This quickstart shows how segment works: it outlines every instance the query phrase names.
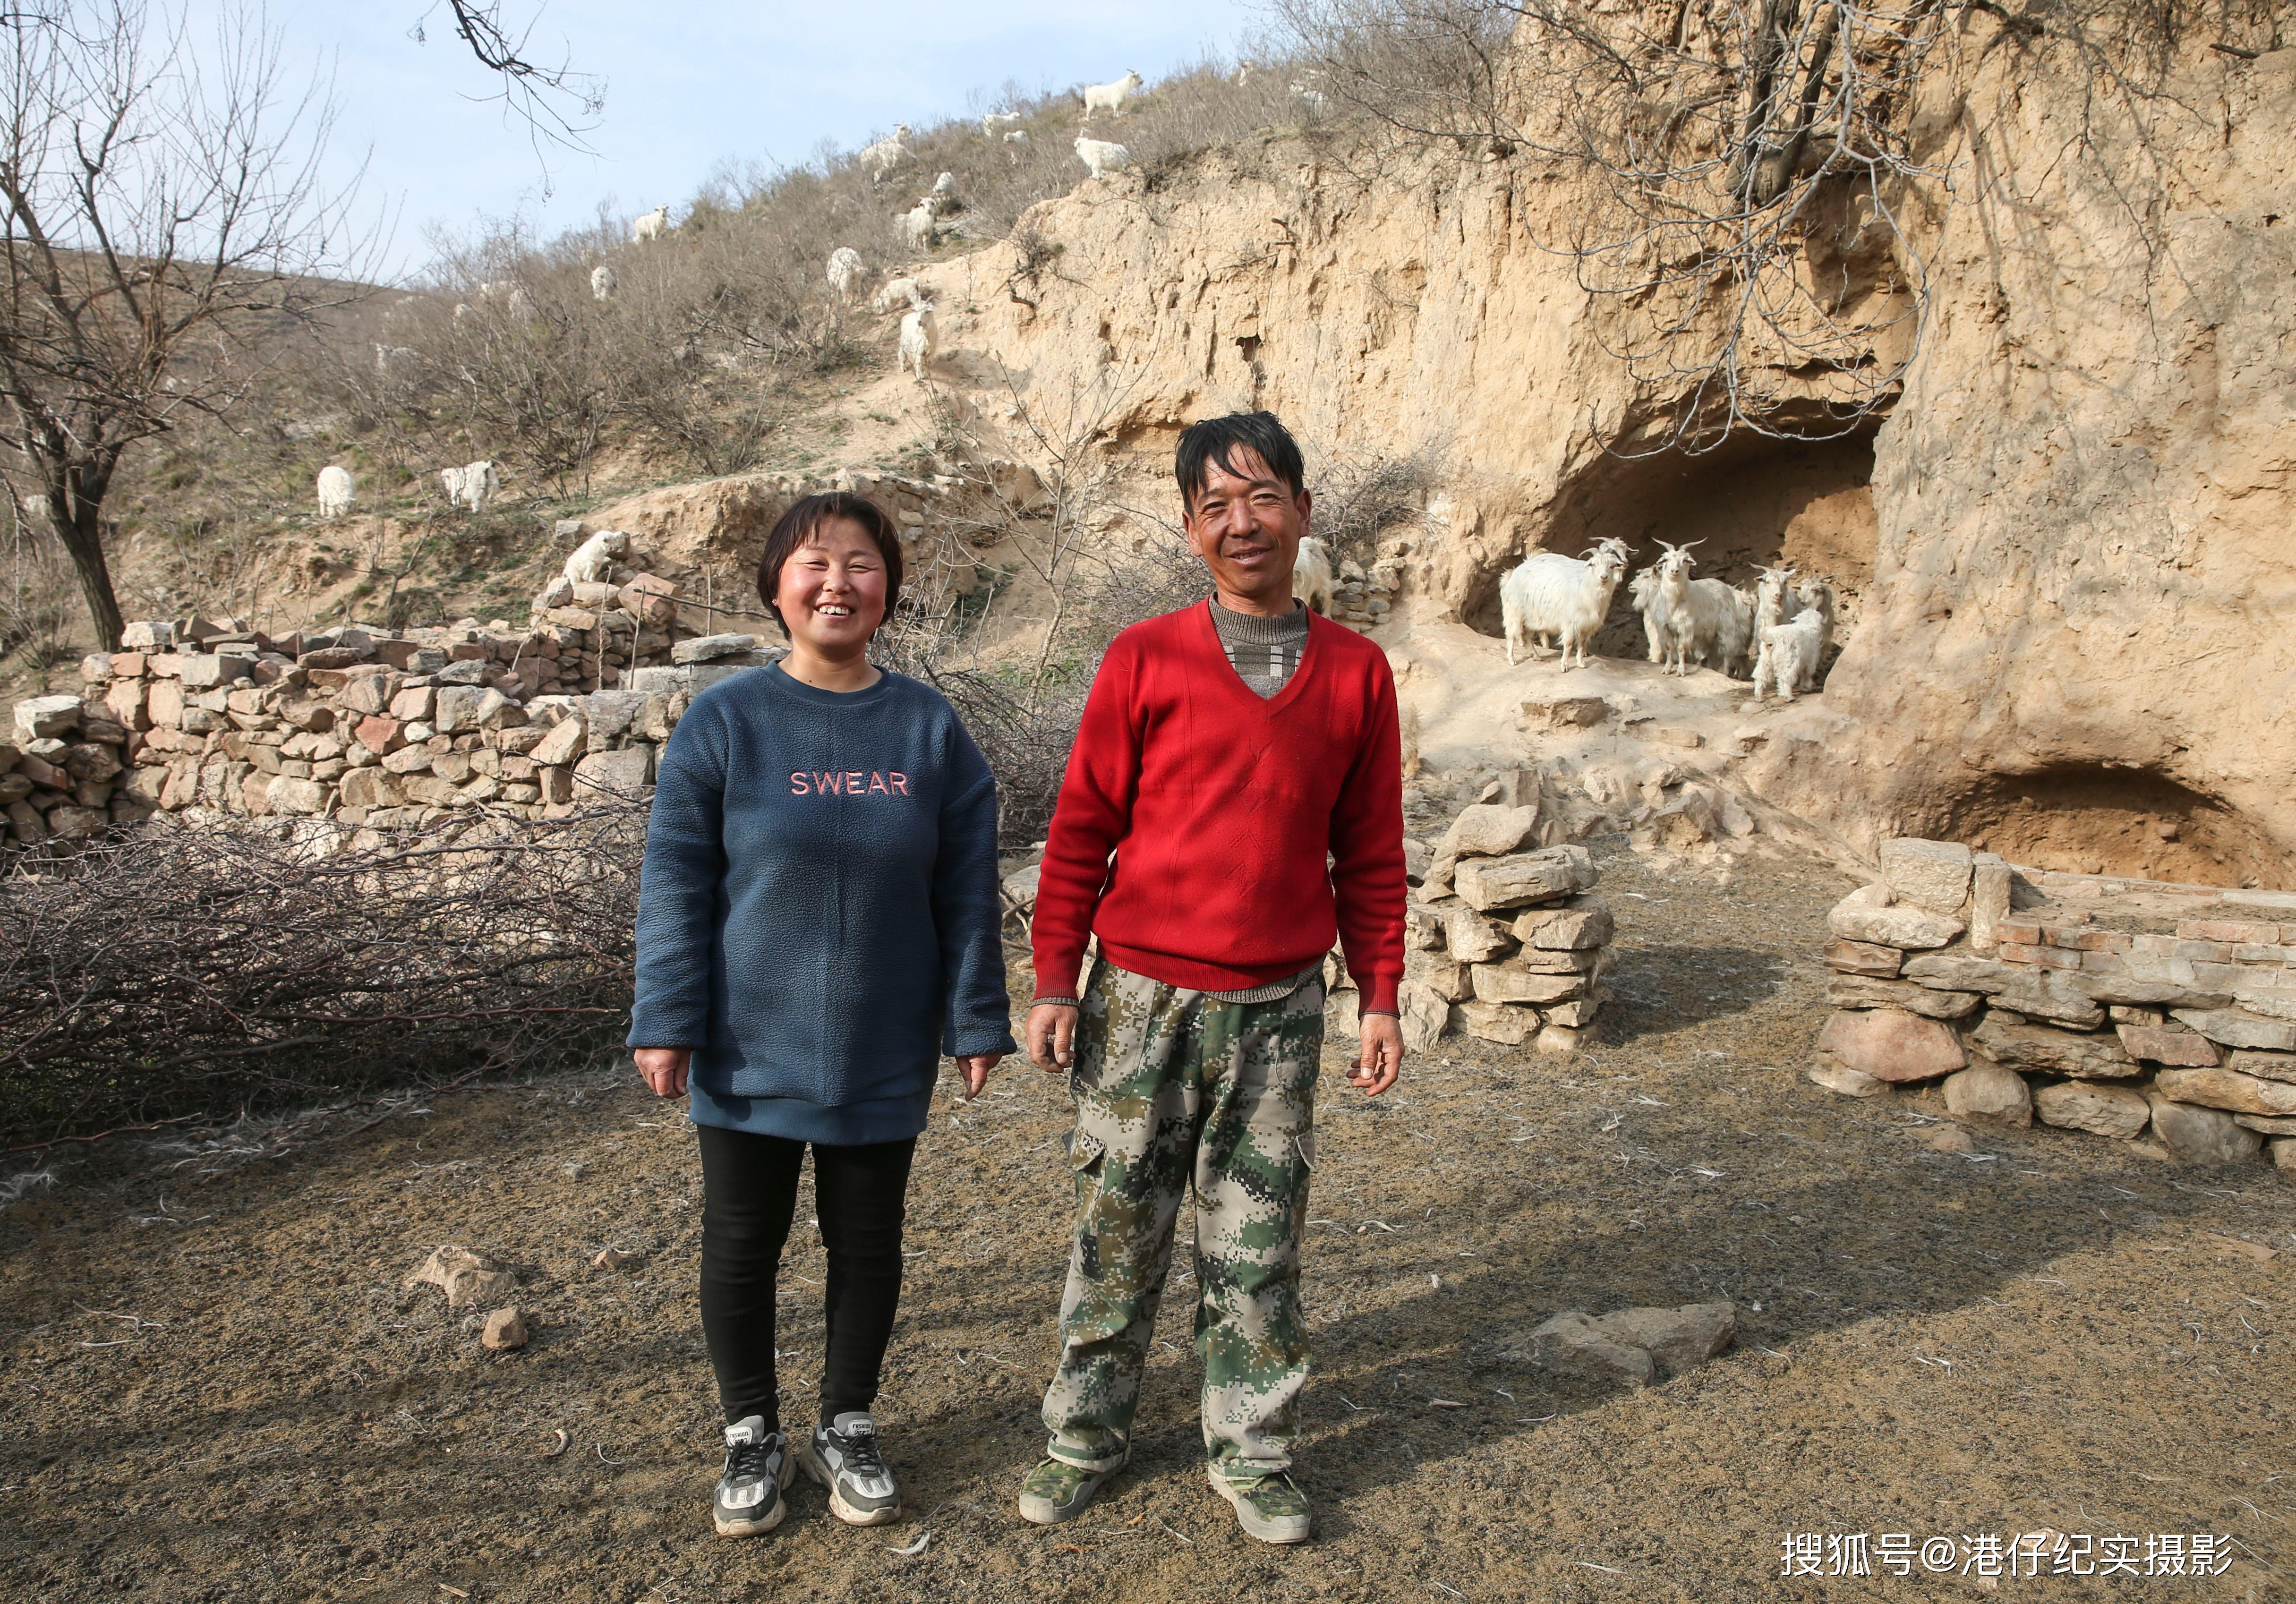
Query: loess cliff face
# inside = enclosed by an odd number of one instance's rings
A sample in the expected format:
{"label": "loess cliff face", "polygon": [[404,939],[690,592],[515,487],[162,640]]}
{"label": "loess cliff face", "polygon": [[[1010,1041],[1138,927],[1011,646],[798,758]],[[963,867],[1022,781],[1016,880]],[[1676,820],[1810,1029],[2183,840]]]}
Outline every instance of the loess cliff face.
{"label": "loess cliff face", "polygon": [[[1524,551],[1700,539],[1701,572],[1746,584],[1755,564],[1782,561],[1831,578],[1844,594],[1847,644],[1802,740],[1773,740],[1745,774],[1764,794],[1866,848],[1893,834],[1960,838],[2044,866],[2296,885],[2296,626],[2289,476],[2296,389],[2296,209],[2287,133],[2296,123],[2296,50],[2245,60],[2195,47],[2174,61],[2141,127],[2112,102],[2078,94],[2069,62],[1994,36],[1981,20],[1921,125],[1937,187],[1902,197],[1912,260],[1876,257],[1855,220],[1821,219],[1810,239],[1821,266],[1932,288],[1902,397],[1876,431],[1826,442],[1740,438],[1703,455],[1626,456],[1678,397],[1636,386],[1615,356],[1614,308],[1582,289],[1571,260],[1544,250],[1585,199],[1572,178],[1505,162],[1433,163],[1367,177],[1289,138],[1208,154],[1178,177],[1117,174],[1031,210],[1011,242],[925,270],[941,299],[936,373],[980,432],[1026,455],[1029,436],[1098,441],[1136,481],[1134,504],[1171,510],[1169,446],[1187,421],[1235,407],[1274,409],[1325,462],[1431,454],[1440,478],[1410,544],[1406,600],[1379,636],[1392,646],[1445,619],[1497,634],[1496,585]],[[1622,592],[1602,648],[1623,656],[1641,646]]]}

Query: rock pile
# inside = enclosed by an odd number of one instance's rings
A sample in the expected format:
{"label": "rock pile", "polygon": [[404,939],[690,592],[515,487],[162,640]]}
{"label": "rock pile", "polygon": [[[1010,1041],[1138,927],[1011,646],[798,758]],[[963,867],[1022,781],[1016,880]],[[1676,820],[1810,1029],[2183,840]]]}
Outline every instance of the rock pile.
{"label": "rock pile", "polygon": [[1332,615],[1337,621],[1365,626],[1384,621],[1401,586],[1405,563],[1399,555],[1383,555],[1367,570],[1353,558],[1341,559],[1337,575],[1332,602]]}
{"label": "rock pile", "polygon": [[2266,1146],[2279,1166],[2296,1170],[2296,894],[2177,885],[2028,871],[1955,843],[1903,838],[1882,844],[1881,880],[1849,895],[1829,915],[1830,1015],[1819,1035],[1811,1079],[1845,1095],[1874,1095],[1890,1085],[1940,1082],[1948,1111],[1968,1123],[2027,1126],[2034,1121],[2123,1140],[2151,1135],[2177,1158],[2213,1164],[2253,1159]]}
{"label": "rock pile", "polygon": [[528,817],[560,817],[600,790],[631,796],[651,782],[654,757],[700,685],[772,658],[748,634],[690,638],[665,647],[662,665],[633,668],[624,685],[569,694],[553,674],[531,672],[533,648],[554,644],[546,634],[510,634],[472,626],[392,637],[351,628],[280,640],[193,624],[131,624],[127,636],[151,645],[84,659],[81,692],[17,702],[10,737],[0,742],[0,794],[9,840],[20,845],[90,837],[109,824],[135,824],[159,811],[317,818],[381,828],[427,826],[476,807]]}
{"label": "rock pile", "polygon": [[1476,805],[1464,809],[1438,844],[1421,877],[1408,912],[1406,970],[1400,998],[1406,1041],[1423,1050],[1451,1028],[1497,1043],[1562,1052],[1582,1045],[1610,993],[1600,979],[1612,966],[1613,919],[1606,903],[1593,893],[1598,874],[1586,848],[1568,844],[1523,850],[1539,834],[1538,806]]}

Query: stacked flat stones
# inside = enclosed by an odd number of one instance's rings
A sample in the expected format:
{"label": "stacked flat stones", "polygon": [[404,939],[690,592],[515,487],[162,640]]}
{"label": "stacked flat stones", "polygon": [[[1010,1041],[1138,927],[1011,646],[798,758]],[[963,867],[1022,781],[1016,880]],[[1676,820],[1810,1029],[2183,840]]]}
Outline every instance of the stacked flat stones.
{"label": "stacked flat stones", "polygon": [[331,818],[348,826],[423,829],[473,810],[528,817],[560,817],[604,796],[636,797],[651,784],[656,754],[700,685],[772,659],[750,635],[718,635],[681,641],[665,655],[689,659],[633,670],[629,684],[578,694],[545,691],[520,670],[536,637],[466,629],[425,633],[453,637],[435,643],[346,629],[284,642],[192,622],[131,624],[127,637],[149,646],[84,659],[81,692],[17,702],[9,741],[0,742],[0,796],[10,844],[79,839],[167,811],[200,823],[227,817]]}
{"label": "stacked flat stones", "polygon": [[[2114,894],[2182,896],[2200,906],[2244,897],[2267,913],[2278,897],[2296,914],[2296,896],[2045,874],[1953,843],[1904,838],[1882,844],[1881,880],[1849,895],[1829,915],[1830,1015],[1820,1033],[1811,1079],[1845,1095],[1874,1095],[1892,1084],[1940,1083],[1948,1112],[1972,1123],[2023,1126],[2034,1122],[2128,1141],[2150,1136],[2177,1158],[2212,1164],[2251,1160],[2267,1148],[2275,1164],[2296,1170],[2296,925],[2265,919],[2176,921],[2173,934],[2103,928],[2090,907]],[[2013,887],[2050,906],[2040,912],[2012,912]]]}
{"label": "stacked flat stones", "polygon": [[1403,563],[1398,557],[1383,556],[1367,570],[1353,559],[1341,559],[1335,578],[1332,611],[1338,621],[1366,626],[1383,621],[1401,587]]}
{"label": "stacked flat stones", "polygon": [[1502,1044],[1565,1052],[1582,1046],[1610,993],[1600,978],[1612,967],[1614,924],[1610,908],[1594,891],[1598,875],[1588,852],[1575,844],[1522,849],[1538,833],[1539,807],[1476,805],[1463,810],[1435,850],[1408,910],[1406,970],[1400,1002],[1406,1043],[1423,1049],[1449,1029]]}

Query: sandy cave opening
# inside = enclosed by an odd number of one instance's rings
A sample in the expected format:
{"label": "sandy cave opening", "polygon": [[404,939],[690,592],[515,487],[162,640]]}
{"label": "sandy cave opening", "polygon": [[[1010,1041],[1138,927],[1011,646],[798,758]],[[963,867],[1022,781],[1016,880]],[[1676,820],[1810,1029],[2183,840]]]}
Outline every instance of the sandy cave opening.
{"label": "sandy cave opening", "polygon": [[[1746,437],[1697,457],[1671,453],[1642,458],[1599,457],[1568,485],[1534,539],[1537,547],[1578,556],[1603,538],[1616,536],[1633,548],[1636,570],[1657,557],[1659,541],[1702,543],[1693,550],[1699,575],[1751,588],[1759,568],[1782,561],[1834,584],[1845,622],[1852,620],[1874,565],[1879,533],[1872,496],[1873,436],[1866,432],[1832,440],[1801,441]],[[1463,621],[1486,635],[1503,635],[1498,585],[1518,557],[1483,573],[1460,610]],[[1622,585],[1594,650],[1611,657],[1641,656],[1645,649],[1642,628]]]}
{"label": "sandy cave opening", "polygon": [[2014,863],[2065,872],[2123,875],[2176,882],[2231,887],[2254,884],[2275,889],[2296,887],[2296,863],[2255,822],[2214,798],[2153,770],[2082,763],[2024,773],[1986,774],[1964,790],[1940,798],[1923,819],[1919,832],[1997,853]]}

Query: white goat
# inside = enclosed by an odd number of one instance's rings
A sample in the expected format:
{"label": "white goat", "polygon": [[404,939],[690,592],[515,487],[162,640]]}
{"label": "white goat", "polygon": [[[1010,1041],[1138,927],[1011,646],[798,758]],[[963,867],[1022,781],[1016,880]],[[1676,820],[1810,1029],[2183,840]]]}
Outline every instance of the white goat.
{"label": "white goat", "polygon": [[323,468],[317,475],[316,487],[319,512],[322,520],[330,520],[348,513],[355,500],[356,480],[345,468],[332,464]]}
{"label": "white goat", "polygon": [[1233,81],[1238,88],[1247,86],[1254,75],[1261,70],[1260,65],[1250,58],[1240,59]]}
{"label": "white goat", "polygon": [[602,302],[612,300],[618,291],[618,277],[611,266],[602,264],[593,268],[589,282],[594,299]]}
{"label": "white goat", "polygon": [[1657,577],[1644,606],[1645,632],[1657,641],[1667,672],[1686,675],[1690,664],[1713,661],[1726,675],[1740,660],[1751,659],[1754,644],[1756,597],[1716,579],[1691,579],[1687,573],[1696,561],[1686,553],[1697,540],[1677,546],[1660,541],[1663,554],[1652,570]]}
{"label": "white goat", "polygon": [[827,281],[840,301],[849,303],[863,269],[863,261],[858,252],[850,247],[840,247],[830,254],[826,267]]}
{"label": "white goat", "polygon": [[914,276],[900,276],[889,281],[871,301],[872,310],[882,314],[890,311],[898,305],[905,304],[913,308],[925,305],[927,300],[925,287]]}
{"label": "white goat", "polygon": [[911,131],[906,124],[897,124],[892,134],[863,148],[857,156],[857,162],[871,168],[873,184],[879,183],[895,168],[913,156],[906,143]]}
{"label": "white goat", "polygon": [[1298,547],[1292,577],[1292,592],[1312,610],[1328,618],[1332,615],[1335,588],[1333,567],[1328,549],[1319,537],[1304,536]]}
{"label": "white goat", "polygon": [[933,206],[937,216],[953,215],[964,209],[964,204],[955,193],[955,180],[953,172],[942,171],[938,176],[929,194],[926,198]]}
{"label": "white goat", "polygon": [[[1009,146],[1021,147],[1029,144],[1029,135],[1026,129],[1015,129],[1004,134],[1003,142]],[[1020,158],[1020,151],[1015,149],[1007,152],[1013,163],[1017,164]]]}
{"label": "white goat", "polygon": [[1656,569],[1651,566],[1636,574],[1629,585],[1630,607],[1643,618],[1647,647],[1647,660],[1654,665],[1661,661],[1664,610],[1657,597],[1659,577]]}
{"label": "white goat", "polygon": [[1104,110],[1120,117],[1127,101],[1143,90],[1145,82],[1136,70],[1128,70],[1122,78],[1110,84],[1085,86],[1082,91],[1084,116],[1087,122],[1096,110]]}
{"label": "white goat", "polygon": [[898,344],[898,362],[900,370],[912,372],[918,382],[924,382],[925,368],[934,348],[936,330],[933,303],[924,300],[903,316]]}
{"label": "white goat", "polygon": [[629,556],[632,537],[626,532],[604,530],[594,533],[567,558],[562,570],[565,578],[572,584],[601,584],[609,580],[614,563]]}
{"label": "white goat", "polygon": [[377,374],[387,374],[398,364],[413,360],[417,353],[411,348],[377,343],[374,347]]}
{"label": "white goat", "polygon": [[480,303],[491,306],[499,303],[512,315],[521,319],[531,317],[533,311],[532,303],[522,285],[512,280],[484,281],[477,286],[475,293]]}
{"label": "white goat", "polygon": [[1130,165],[1131,159],[1128,149],[1120,144],[1078,136],[1074,143],[1075,152],[1086,167],[1092,176],[1097,177],[1111,172],[1123,170]]}
{"label": "white goat", "polygon": [[995,138],[1000,130],[1012,128],[1023,120],[1022,114],[1015,111],[997,110],[984,114],[980,121],[984,137]]}
{"label": "white goat", "polygon": [[1328,97],[1309,85],[1294,79],[1289,86],[1289,92],[1313,110],[1320,111],[1328,102]]}
{"label": "white goat", "polygon": [[1514,664],[1519,648],[1528,656],[1532,639],[1554,634],[1561,644],[1560,669],[1571,667],[1574,651],[1579,667],[1586,667],[1585,645],[1601,628],[1627,563],[1618,543],[1605,540],[1581,560],[1546,552],[1533,552],[1501,583],[1501,602],[1508,663]]}
{"label": "white goat", "polygon": [[1837,614],[1836,597],[1831,585],[1824,579],[1813,577],[1796,586],[1796,597],[1803,608],[1819,613],[1821,625],[1816,650],[1808,660],[1808,673],[1799,689],[1808,691],[1816,690],[1816,675],[1825,652],[1832,644]]}
{"label": "white goat", "polygon": [[450,503],[466,505],[474,514],[482,511],[486,502],[499,492],[499,479],[491,460],[481,460],[459,468],[447,468],[440,471]]}
{"label": "white goat", "polygon": [[660,239],[668,230],[668,206],[663,204],[639,217],[634,221],[631,236],[633,244],[641,244]]}
{"label": "white goat", "polygon": [[1764,700],[1766,685],[1789,703],[1794,699],[1797,686],[1814,677],[1824,620],[1816,610],[1805,607],[1790,623],[1763,628],[1752,675],[1754,700]]}
{"label": "white goat", "polygon": [[1756,642],[1759,641],[1759,632],[1786,622],[1785,602],[1795,572],[1791,567],[1771,566],[1759,569],[1755,594],[1754,625]]}
{"label": "white goat", "polygon": [[913,249],[929,250],[937,242],[939,231],[936,211],[929,196],[920,200],[916,206],[902,216],[899,221],[905,241]]}

